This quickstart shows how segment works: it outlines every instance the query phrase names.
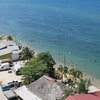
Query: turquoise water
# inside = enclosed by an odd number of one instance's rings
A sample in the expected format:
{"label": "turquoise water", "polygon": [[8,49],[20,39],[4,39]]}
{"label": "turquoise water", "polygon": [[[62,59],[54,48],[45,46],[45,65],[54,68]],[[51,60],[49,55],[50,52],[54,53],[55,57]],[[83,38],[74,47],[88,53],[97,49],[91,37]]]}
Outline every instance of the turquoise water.
{"label": "turquoise water", "polygon": [[50,51],[54,56],[56,60],[63,62],[64,55],[66,55],[67,59],[66,61],[68,65],[77,67],[99,79],[100,79],[100,1],[98,0],[46,0],[0,0],[0,32],[1,34],[5,34],[16,35],[16,38],[20,41],[24,43],[25,43],[39,52],[44,51]]}

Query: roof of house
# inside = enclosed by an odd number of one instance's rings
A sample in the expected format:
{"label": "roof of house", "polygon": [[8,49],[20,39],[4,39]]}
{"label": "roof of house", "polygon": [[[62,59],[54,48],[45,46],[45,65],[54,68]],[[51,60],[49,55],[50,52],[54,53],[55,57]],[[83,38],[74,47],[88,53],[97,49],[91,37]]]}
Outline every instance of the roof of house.
{"label": "roof of house", "polygon": [[18,51],[19,49],[18,45],[12,45],[14,46],[9,46],[6,48],[12,51]]}
{"label": "roof of house", "polygon": [[16,71],[19,71],[17,70],[21,68],[24,67],[24,64],[20,64],[18,61],[15,65],[14,63],[13,69]]}
{"label": "roof of house", "polygon": [[61,98],[61,93],[62,95],[64,88],[65,90],[65,85],[61,84],[62,83],[55,82],[55,80],[50,77],[43,75],[45,76],[43,76],[34,82],[27,86],[27,87],[29,90],[30,91],[34,94],[43,99],[44,100],[56,100],[57,98]]}
{"label": "roof of house", "polygon": [[4,95],[9,99],[16,97],[16,95],[13,91],[9,90],[5,91],[4,90]]}
{"label": "roof of house", "polygon": [[0,49],[2,49],[6,47],[6,44],[3,42],[1,42],[0,45]]}
{"label": "roof of house", "polygon": [[16,45],[16,42],[12,41],[6,41],[3,43],[7,46]]}
{"label": "roof of house", "polygon": [[100,97],[96,96],[92,94],[77,94],[70,96],[65,99],[66,100],[100,100]]}
{"label": "roof of house", "polygon": [[11,53],[11,50],[7,49],[2,49],[4,50],[0,50],[0,56]]}
{"label": "roof of house", "polygon": [[15,90],[15,93],[24,100],[43,100],[41,99],[35,95],[30,92],[26,87],[27,86],[23,86]]}
{"label": "roof of house", "polygon": [[100,91],[96,91],[98,92],[93,93],[94,95],[100,97]]}
{"label": "roof of house", "polygon": [[[5,42],[0,43],[0,48],[1,48],[0,52],[0,56],[11,53],[18,53],[13,51],[18,51],[19,53],[19,46],[13,41],[7,41]],[[6,47],[8,48],[5,48]]]}

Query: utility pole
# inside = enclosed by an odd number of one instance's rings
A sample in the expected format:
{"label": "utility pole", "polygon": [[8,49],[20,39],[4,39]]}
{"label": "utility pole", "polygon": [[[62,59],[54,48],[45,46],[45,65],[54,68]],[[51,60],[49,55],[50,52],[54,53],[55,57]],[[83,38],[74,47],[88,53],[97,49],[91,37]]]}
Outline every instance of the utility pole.
{"label": "utility pole", "polygon": [[66,65],[66,53],[64,56],[64,68]]}

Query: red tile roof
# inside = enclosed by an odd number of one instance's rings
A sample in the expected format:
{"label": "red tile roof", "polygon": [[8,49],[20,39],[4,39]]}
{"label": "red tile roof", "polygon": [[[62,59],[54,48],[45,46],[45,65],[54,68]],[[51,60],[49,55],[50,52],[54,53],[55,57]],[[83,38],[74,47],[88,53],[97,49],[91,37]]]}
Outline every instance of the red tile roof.
{"label": "red tile roof", "polygon": [[54,82],[56,80],[48,76],[44,75],[43,77],[50,81]]}
{"label": "red tile roof", "polygon": [[65,99],[66,100],[100,100],[100,97],[96,96],[92,94],[77,94],[70,96]]}
{"label": "red tile roof", "polygon": [[94,95],[100,97],[100,91],[93,93]]}

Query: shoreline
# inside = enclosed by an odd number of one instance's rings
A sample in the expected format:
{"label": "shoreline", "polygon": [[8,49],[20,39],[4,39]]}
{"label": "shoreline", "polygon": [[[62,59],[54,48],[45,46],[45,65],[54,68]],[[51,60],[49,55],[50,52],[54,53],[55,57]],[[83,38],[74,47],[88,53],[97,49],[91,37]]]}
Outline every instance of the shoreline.
{"label": "shoreline", "polygon": [[[100,80],[87,73],[82,71],[84,75],[85,80],[86,79],[90,79],[92,84],[96,87],[100,89]],[[15,40],[20,43],[21,43],[22,47],[26,46],[33,50],[34,50],[35,54],[35,56],[40,52],[38,51],[32,47],[31,46],[27,46],[29,45],[23,41],[21,41],[18,39],[19,40]],[[57,60],[56,59],[55,57],[56,65],[53,67],[57,67],[56,68],[60,66],[58,65],[65,65],[63,63]],[[71,66],[67,65],[68,68],[73,68]],[[77,68],[80,70],[82,69]]]}
{"label": "shoreline", "polygon": [[[85,80],[86,79],[90,79],[92,84],[96,87],[100,89],[100,80],[87,73],[82,71],[84,75]],[[22,45],[23,46],[27,46],[31,49],[34,50],[36,56],[39,52],[37,51],[32,47],[28,46],[28,44],[18,40]],[[55,68],[59,67],[59,65],[65,65],[63,63],[55,59],[56,63],[55,67],[57,67]],[[70,67],[71,69],[71,66],[67,65],[69,69]],[[79,67],[78,69],[80,70]]]}
{"label": "shoreline", "polygon": [[[90,79],[93,86],[98,87],[96,88],[100,89],[100,80],[98,79],[97,79],[91,75],[87,73],[82,71],[84,76],[83,77],[84,79],[88,79],[89,80]],[[64,64],[58,61],[56,61],[56,66],[55,64],[56,67],[60,65],[64,65]],[[71,66],[67,65],[68,68],[73,68]],[[81,71],[79,68],[78,69]]]}

